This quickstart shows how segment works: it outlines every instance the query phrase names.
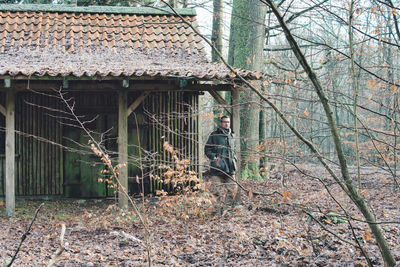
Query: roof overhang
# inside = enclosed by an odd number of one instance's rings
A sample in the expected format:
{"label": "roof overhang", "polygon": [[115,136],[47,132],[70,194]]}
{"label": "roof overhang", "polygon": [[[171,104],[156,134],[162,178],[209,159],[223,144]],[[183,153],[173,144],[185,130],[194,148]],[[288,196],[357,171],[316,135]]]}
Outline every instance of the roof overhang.
{"label": "roof overhang", "polygon": [[[167,9],[116,7],[102,6],[84,7],[53,5],[0,5],[0,77],[15,79],[72,80],[154,80],[177,79],[193,79],[199,81],[217,81],[225,83],[233,83],[239,80],[231,70],[222,63],[212,63],[207,60],[201,38],[193,29],[196,25],[195,12],[190,9],[179,9],[179,14],[184,15],[185,23],[180,17],[170,13]],[[236,68],[237,73],[246,79],[259,79],[260,75],[255,72]]]}
{"label": "roof overhang", "polygon": [[97,92],[99,91],[108,92],[122,89],[128,91],[146,91],[150,92],[155,91],[189,91],[194,92],[217,91],[245,90],[241,84],[231,83],[224,83],[218,84],[207,82],[198,83],[196,80],[170,79],[160,80],[132,80],[128,82],[125,80],[34,80],[20,79],[11,81],[9,88],[5,82],[6,77],[0,77],[0,92],[7,90],[10,88],[15,91],[24,91],[28,90],[37,91],[53,91],[62,88],[72,91],[90,91]]}

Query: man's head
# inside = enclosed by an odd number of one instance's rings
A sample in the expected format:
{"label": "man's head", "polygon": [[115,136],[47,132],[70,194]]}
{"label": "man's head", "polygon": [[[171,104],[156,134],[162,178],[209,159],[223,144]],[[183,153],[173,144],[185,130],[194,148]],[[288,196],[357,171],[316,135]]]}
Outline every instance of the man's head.
{"label": "man's head", "polygon": [[229,129],[230,127],[230,118],[227,116],[225,115],[221,117],[220,122],[220,126],[225,129]]}

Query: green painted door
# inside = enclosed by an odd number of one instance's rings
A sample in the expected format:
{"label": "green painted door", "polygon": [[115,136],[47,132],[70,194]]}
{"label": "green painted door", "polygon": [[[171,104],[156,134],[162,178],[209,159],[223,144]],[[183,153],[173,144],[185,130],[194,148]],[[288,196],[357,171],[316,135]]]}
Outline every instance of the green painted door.
{"label": "green painted door", "polygon": [[[64,127],[64,143],[68,148],[64,155],[65,192],[67,197],[91,198],[96,197],[105,197],[114,195],[114,189],[110,185],[105,182],[108,176],[102,172],[106,168],[98,156],[94,154],[90,147],[90,137],[81,129],[73,127]],[[101,141],[103,148],[109,152],[112,158],[115,151],[116,147],[117,116],[116,114],[101,114],[93,121],[85,125],[97,141]]]}

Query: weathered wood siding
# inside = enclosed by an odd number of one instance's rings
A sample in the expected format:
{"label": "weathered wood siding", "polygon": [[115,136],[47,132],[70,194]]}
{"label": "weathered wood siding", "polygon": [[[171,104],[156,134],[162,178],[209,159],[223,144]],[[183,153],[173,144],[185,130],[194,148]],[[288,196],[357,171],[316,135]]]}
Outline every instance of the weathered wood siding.
{"label": "weathered wood siding", "polygon": [[21,196],[48,195],[59,195],[63,194],[63,181],[62,168],[63,162],[62,149],[59,145],[62,139],[62,126],[57,116],[60,113],[53,111],[62,108],[61,103],[53,97],[48,95],[30,92],[19,92],[16,96],[16,119],[15,117],[16,129],[16,195]]}
{"label": "weathered wood siding", "polygon": [[[72,122],[63,119],[66,115],[53,110],[65,110],[64,104],[58,99],[41,93],[19,92],[16,99],[16,195],[21,196],[50,195],[62,195],[76,197],[103,197],[113,195],[114,190],[106,187],[104,183],[98,183],[98,179],[104,166],[89,148],[87,135],[80,129],[66,125]],[[190,168],[198,172],[198,95],[190,92],[159,92],[150,94],[128,118],[128,149],[129,161],[128,174],[131,193],[137,193],[142,191],[141,185],[136,182],[141,179],[143,170],[145,194],[163,188],[168,190],[172,189],[170,185],[164,185],[160,182],[148,180],[150,173],[163,177],[163,171],[158,167],[162,165],[173,164],[171,155],[163,149],[163,143],[166,141],[180,152],[179,157],[191,159]],[[76,114],[84,116],[82,120],[89,120],[98,115],[96,120],[85,125],[92,131],[96,138],[103,138],[103,145],[114,159],[118,159],[116,142],[118,122],[117,105],[117,93],[74,92],[67,95],[75,99]],[[0,130],[0,195],[4,197],[4,177],[5,173],[4,144],[4,131]],[[128,104],[133,103],[136,98],[140,96],[142,92],[129,92],[128,97]],[[0,115],[0,127],[5,127],[4,117]],[[139,149],[141,149],[143,167],[140,165]],[[66,146],[73,150],[65,150]],[[104,131],[108,133],[101,136]]]}
{"label": "weathered wood siding", "polygon": [[[0,196],[4,196],[5,192],[4,193],[5,179],[5,117],[4,115],[0,113]],[[0,92],[0,106],[1,104],[4,108],[5,106],[5,94],[4,92]]]}
{"label": "weathered wood siding", "polygon": [[[166,92],[164,93],[155,93],[151,95],[146,99],[144,109],[148,116],[150,125],[149,134],[149,148],[154,153],[153,161],[149,170],[152,174],[162,178],[165,170],[158,168],[162,165],[174,165],[173,159],[171,154],[164,150],[163,143],[166,141],[175,149],[179,151],[179,159],[190,159],[190,169],[198,172],[199,168],[198,163],[199,156],[198,137],[198,95],[187,92]],[[166,185],[156,180],[151,180],[150,191],[154,191],[158,189],[171,190],[171,184]]]}

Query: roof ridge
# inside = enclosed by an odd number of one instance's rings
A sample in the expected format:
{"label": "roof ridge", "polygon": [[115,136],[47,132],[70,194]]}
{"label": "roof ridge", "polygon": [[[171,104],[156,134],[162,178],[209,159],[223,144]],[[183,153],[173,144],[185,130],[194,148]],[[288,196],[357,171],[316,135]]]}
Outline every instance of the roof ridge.
{"label": "roof ridge", "polygon": [[[63,5],[41,4],[0,4],[0,11],[23,12],[54,12],[77,13],[91,13],[120,14],[132,14],[155,15],[175,15],[169,8],[147,7],[136,7],[114,6],[85,6]],[[195,9],[191,8],[175,8],[176,12],[181,15],[186,16],[196,16]]]}

